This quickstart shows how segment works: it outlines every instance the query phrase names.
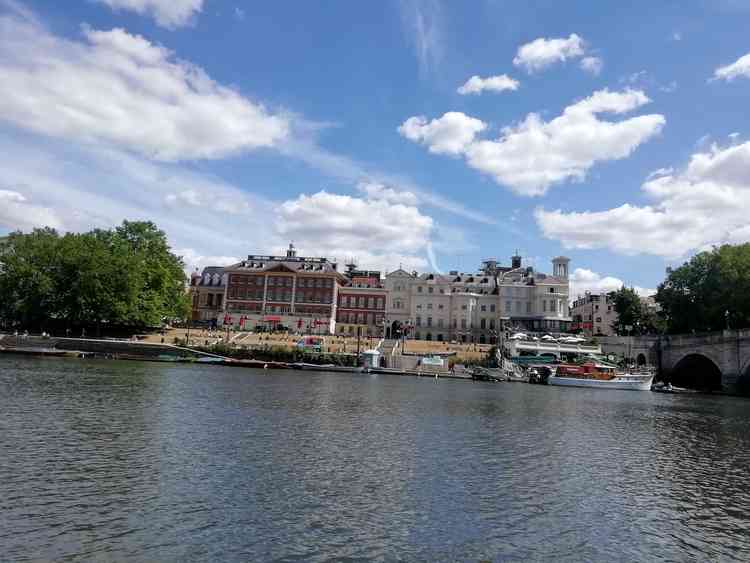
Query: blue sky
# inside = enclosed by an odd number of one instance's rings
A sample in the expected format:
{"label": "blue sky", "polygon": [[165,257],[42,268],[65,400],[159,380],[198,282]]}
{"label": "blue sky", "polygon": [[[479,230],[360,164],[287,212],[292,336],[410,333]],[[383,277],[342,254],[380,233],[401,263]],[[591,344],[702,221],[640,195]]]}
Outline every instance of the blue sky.
{"label": "blue sky", "polygon": [[488,256],[506,260],[517,249],[544,272],[555,254],[572,257],[576,292],[628,284],[648,289],[662,281],[665,268],[717,243],[750,241],[750,228],[742,210],[750,203],[750,156],[745,111],[750,90],[750,4],[737,0],[578,2],[396,0],[380,2],[295,2],[249,3],[225,0],[90,0],[86,1],[0,0],[0,78],[5,86],[0,105],[0,162],[5,173],[0,189],[0,232],[49,224],[65,231],[112,225],[124,219],[154,219],[191,267],[227,262],[251,252],[280,252],[290,239],[305,253],[357,259],[362,267],[470,270]]}

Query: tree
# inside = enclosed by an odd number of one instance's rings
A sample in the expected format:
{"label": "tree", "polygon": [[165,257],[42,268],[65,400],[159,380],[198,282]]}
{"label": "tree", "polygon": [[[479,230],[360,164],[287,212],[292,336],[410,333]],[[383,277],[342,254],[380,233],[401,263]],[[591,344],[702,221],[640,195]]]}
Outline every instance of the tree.
{"label": "tree", "polygon": [[750,243],[740,245],[724,245],[698,254],[678,268],[667,270],[667,278],[658,288],[656,299],[668,324],[668,330],[673,333],[720,330],[728,326],[732,328],[743,328],[750,325]]}
{"label": "tree", "polygon": [[182,259],[171,252],[165,234],[150,222],[125,222],[114,230],[97,229],[87,233],[69,233],[62,236],[52,229],[38,229],[29,234],[13,233],[0,242],[0,292],[4,297],[0,306],[0,312],[7,321],[31,327],[43,327],[46,323],[58,321],[80,325],[123,325],[136,327],[157,326],[165,319],[185,318],[189,310]]}
{"label": "tree", "polygon": [[[617,314],[617,320],[613,327],[619,336],[632,333],[636,326],[640,326],[643,319],[643,308],[640,297],[633,288],[627,288],[623,286],[621,289],[610,293],[609,296],[613,303],[614,310]],[[630,329],[625,327],[631,327]]]}

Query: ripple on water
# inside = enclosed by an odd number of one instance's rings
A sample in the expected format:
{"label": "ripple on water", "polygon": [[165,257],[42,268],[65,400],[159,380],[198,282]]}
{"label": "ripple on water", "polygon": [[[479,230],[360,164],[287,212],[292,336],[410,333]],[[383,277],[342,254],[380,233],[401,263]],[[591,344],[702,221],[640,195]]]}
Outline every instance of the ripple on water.
{"label": "ripple on water", "polygon": [[335,374],[268,373],[200,366],[20,359],[0,366],[0,559],[16,561],[49,560],[231,561],[494,560],[745,560],[750,548],[750,486],[750,411],[745,400],[715,397],[679,397],[538,387]]}

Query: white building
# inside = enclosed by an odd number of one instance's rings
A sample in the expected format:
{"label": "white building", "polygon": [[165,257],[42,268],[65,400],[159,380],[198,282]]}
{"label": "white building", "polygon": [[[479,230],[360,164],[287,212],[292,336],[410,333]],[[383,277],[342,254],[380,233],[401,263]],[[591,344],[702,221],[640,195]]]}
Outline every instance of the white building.
{"label": "white building", "polygon": [[569,281],[569,258],[560,257],[553,259],[553,276],[536,272],[531,268],[522,266],[521,256],[514,256],[510,267],[499,266],[495,260],[486,260],[478,273],[460,273],[452,270],[448,275],[410,273],[400,269],[386,275],[385,285],[388,295],[386,310],[387,335],[398,336],[400,327],[408,326],[410,337],[428,340],[495,343],[501,328],[545,332],[562,332],[568,329],[571,321],[568,308]]}

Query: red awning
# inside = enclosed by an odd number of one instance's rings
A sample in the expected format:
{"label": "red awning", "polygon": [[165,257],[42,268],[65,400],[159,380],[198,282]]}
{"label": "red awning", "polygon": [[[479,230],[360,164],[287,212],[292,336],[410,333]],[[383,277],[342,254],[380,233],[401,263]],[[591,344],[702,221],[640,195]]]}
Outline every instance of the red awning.
{"label": "red awning", "polygon": [[280,316],[265,316],[263,320],[265,321],[263,322],[281,322],[281,320],[282,320]]}

